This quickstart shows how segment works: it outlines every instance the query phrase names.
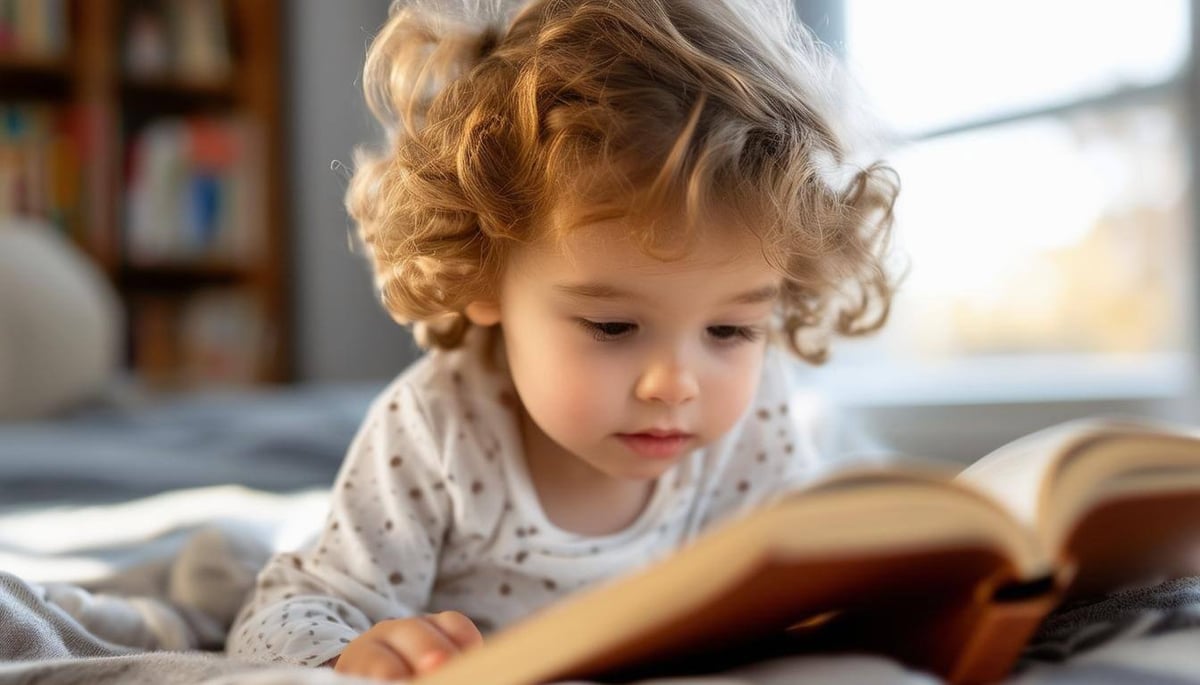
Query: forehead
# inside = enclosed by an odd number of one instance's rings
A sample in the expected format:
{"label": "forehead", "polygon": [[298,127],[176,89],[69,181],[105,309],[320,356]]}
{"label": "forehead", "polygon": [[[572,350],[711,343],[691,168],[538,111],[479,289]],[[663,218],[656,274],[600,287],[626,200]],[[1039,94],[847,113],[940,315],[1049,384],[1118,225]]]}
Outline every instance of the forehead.
{"label": "forehead", "polygon": [[764,258],[760,240],[744,228],[714,225],[701,227],[689,248],[666,260],[646,253],[625,220],[599,222],[572,229],[561,236],[545,238],[520,250],[511,264],[512,269],[521,279],[549,286],[576,285],[604,285],[649,296],[664,294],[666,289],[690,292],[698,296],[710,292],[719,296],[776,283],[781,279]]}
{"label": "forehead", "polygon": [[[587,215],[591,208],[576,202],[557,202],[548,214],[540,238],[532,247],[531,253],[544,258],[556,257],[583,265],[596,262],[614,262],[622,266],[638,266],[653,270],[660,268],[673,270],[728,265],[760,255],[763,251],[759,239],[752,233],[746,220],[732,207],[710,206],[699,217],[687,223],[681,206],[677,214],[656,217],[656,225],[650,227],[647,220],[626,216],[593,220]],[[645,247],[652,232],[660,237],[655,243],[657,256],[652,256]]]}

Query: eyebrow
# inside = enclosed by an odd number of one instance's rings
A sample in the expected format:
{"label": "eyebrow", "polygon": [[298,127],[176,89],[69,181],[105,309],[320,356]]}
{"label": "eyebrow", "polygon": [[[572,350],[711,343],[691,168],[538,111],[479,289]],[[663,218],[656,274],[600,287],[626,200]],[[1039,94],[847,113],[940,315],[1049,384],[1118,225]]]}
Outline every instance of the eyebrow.
{"label": "eyebrow", "polygon": [[[554,289],[561,293],[578,298],[587,299],[630,300],[640,299],[638,295],[607,284],[595,283],[585,283],[581,284],[557,284]],[[774,300],[779,295],[780,289],[775,285],[770,285],[742,293],[729,299],[727,304],[758,304]]]}

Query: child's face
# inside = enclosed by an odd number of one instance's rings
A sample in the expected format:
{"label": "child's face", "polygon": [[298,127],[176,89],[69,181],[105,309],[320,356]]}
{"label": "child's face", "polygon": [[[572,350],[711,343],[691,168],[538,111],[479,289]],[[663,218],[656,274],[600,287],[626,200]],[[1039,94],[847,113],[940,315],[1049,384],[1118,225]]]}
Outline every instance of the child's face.
{"label": "child's face", "polygon": [[499,302],[472,304],[467,313],[478,324],[501,323],[512,378],[524,409],[525,449],[547,450],[581,459],[600,475],[620,479],[650,479],[658,476],[690,452],[720,437],[738,421],[756,391],[767,335],[767,326],[782,278],[764,260],[757,239],[746,232],[718,225],[706,231],[694,250],[683,260],[662,262],[647,256],[625,238],[620,223],[601,223],[577,230],[557,244],[546,242],[521,248],[512,258],[502,279]]}

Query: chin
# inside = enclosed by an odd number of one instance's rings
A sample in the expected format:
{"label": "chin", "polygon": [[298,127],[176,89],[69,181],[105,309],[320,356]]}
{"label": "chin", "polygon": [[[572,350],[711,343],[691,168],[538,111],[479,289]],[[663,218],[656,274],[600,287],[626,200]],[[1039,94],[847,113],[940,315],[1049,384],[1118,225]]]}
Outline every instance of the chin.
{"label": "chin", "polygon": [[650,481],[658,478],[679,463],[679,459],[651,464],[638,464],[631,468],[629,473],[625,478],[629,480],[644,481]]}

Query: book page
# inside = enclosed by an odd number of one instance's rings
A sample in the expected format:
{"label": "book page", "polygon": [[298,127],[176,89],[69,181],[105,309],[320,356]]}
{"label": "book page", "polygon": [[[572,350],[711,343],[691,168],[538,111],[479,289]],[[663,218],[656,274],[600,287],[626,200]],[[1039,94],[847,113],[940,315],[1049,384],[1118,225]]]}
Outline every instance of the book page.
{"label": "book page", "polygon": [[1065,423],[1036,432],[1002,446],[970,465],[959,474],[958,480],[982,491],[1003,505],[1023,524],[1037,530],[1041,516],[1042,493],[1046,483],[1051,480],[1062,459],[1071,447],[1095,432],[1115,424],[1106,421],[1092,419]]}
{"label": "book page", "polygon": [[[1040,517],[1041,534],[1046,543],[1056,548],[1069,543],[1069,539],[1100,510],[1120,502],[1136,500],[1162,500],[1177,496],[1194,498],[1200,478],[1200,432],[1192,428],[1142,422],[1113,426],[1071,449],[1056,471],[1052,486],[1053,506],[1044,505]],[[1173,516],[1163,516],[1160,524],[1170,528],[1179,528]],[[1147,513],[1135,516],[1140,525],[1148,525]]]}

